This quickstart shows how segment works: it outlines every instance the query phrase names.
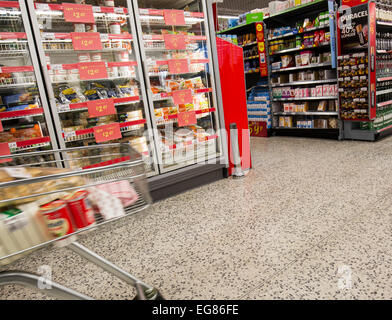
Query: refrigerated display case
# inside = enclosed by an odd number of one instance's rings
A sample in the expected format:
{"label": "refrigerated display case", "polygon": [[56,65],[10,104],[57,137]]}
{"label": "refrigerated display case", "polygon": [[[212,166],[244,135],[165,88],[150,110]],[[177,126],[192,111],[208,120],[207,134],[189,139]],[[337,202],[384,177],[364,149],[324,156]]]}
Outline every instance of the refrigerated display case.
{"label": "refrigerated display case", "polygon": [[[5,155],[26,152],[48,150],[57,148],[57,144],[43,85],[34,42],[25,2],[15,0],[13,1],[0,1],[0,155]],[[4,159],[0,162],[4,165],[13,165],[24,164],[23,160],[13,161],[6,161],[12,159]],[[50,161],[50,156],[30,157],[33,162]]]}
{"label": "refrigerated display case", "polygon": [[221,138],[219,134],[220,122],[217,105],[217,99],[209,31],[206,11],[207,7],[206,1],[154,1],[134,0],[133,5],[136,19],[142,59],[144,64],[146,88],[149,100],[153,128],[156,133],[157,153],[161,174],[170,171],[206,161],[219,158],[222,154]]}
{"label": "refrigerated display case", "polygon": [[[67,0],[55,1],[29,0],[28,3],[52,112],[60,147],[67,148],[117,142],[128,142],[138,151],[144,155],[148,176],[157,174],[158,170],[149,114],[147,110],[147,98],[145,94],[138,44],[135,34],[135,23],[127,0],[106,1],[96,0]],[[71,165],[82,168],[90,165],[90,160],[100,155],[77,152],[71,155],[75,161],[70,161]]]}

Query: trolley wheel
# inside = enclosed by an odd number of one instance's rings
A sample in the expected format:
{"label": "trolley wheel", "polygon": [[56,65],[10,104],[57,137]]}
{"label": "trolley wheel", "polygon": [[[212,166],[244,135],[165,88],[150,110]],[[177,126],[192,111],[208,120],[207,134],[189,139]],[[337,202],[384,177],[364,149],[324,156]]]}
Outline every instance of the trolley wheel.
{"label": "trolley wheel", "polygon": [[151,289],[153,290],[145,290],[143,294],[144,294],[144,296],[140,296],[142,295],[138,292],[134,298],[133,300],[165,300],[164,298],[159,291],[155,288]]}

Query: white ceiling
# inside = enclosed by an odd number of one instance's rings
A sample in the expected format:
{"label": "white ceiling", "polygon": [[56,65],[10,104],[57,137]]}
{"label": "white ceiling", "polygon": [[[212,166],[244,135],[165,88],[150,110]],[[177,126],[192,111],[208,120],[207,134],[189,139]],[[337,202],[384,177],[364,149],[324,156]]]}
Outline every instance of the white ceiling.
{"label": "white ceiling", "polygon": [[270,0],[223,0],[223,3],[218,3],[218,14],[225,15],[238,15],[249,11],[253,9],[260,8],[268,7],[268,2],[269,4]]}

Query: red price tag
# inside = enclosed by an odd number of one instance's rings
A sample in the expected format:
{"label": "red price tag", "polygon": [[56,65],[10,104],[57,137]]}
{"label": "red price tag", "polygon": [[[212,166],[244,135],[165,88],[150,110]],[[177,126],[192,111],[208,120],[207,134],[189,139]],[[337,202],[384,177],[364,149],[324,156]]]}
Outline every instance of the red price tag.
{"label": "red price tag", "polygon": [[95,23],[95,21],[93,13],[93,9],[91,5],[76,4],[70,3],[62,3],[63,8],[64,18],[66,22],[81,23]]}
{"label": "red price tag", "polygon": [[185,50],[186,48],[186,46],[185,35],[177,35],[169,34],[165,34],[163,35],[165,43],[165,48],[168,50]]}
{"label": "red price tag", "polygon": [[169,72],[172,74],[181,74],[188,73],[189,71],[189,67],[188,60],[186,59],[170,59],[169,61],[168,59]]}
{"label": "red price tag", "polygon": [[177,90],[172,92],[172,96],[174,104],[176,105],[193,103],[193,100],[192,91],[188,89],[184,89],[186,90]]}
{"label": "red price tag", "polygon": [[[10,150],[9,145],[8,143],[0,143],[0,156],[4,156],[9,155],[11,154]],[[8,158],[4,159],[0,159],[0,163],[3,163],[12,161],[12,158]]]}
{"label": "red price tag", "polygon": [[187,126],[194,125],[197,123],[196,115],[195,111],[190,111],[186,112],[182,112],[178,113],[178,126],[181,127]]}
{"label": "red price tag", "polygon": [[167,25],[179,26],[183,26],[186,25],[185,20],[184,11],[182,10],[171,10],[165,9],[167,10],[163,10],[163,13],[166,26]]}
{"label": "red price tag", "polygon": [[106,66],[105,62],[85,62],[83,63],[79,63],[78,66],[80,78],[82,80],[106,79],[107,79],[108,75]]}
{"label": "red price tag", "polygon": [[95,139],[97,143],[100,143],[108,141],[122,138],[122,136],[119,123],[112,123],[106,125],[98,126],[93,128],[94,132]]}
{"label": "red price tag", "polygon": [[3,130],[4,132],[2,123],[0,120],[0,132],[3,132]]}
{"label": "red price tag", "polygon": [[89,116],[90,118],[95,117],[107,116],[108,115],[116,114],[116,111],[113,99],[98,99],[100,100],[88,101],[87,104]]}
{"label": "red price tag", "polygon": [[82,51],[83,50],[102,50],[102,44],[100,34],[95,32],[87,33],[83,33],[73,32],[71,34],[74,50]]}

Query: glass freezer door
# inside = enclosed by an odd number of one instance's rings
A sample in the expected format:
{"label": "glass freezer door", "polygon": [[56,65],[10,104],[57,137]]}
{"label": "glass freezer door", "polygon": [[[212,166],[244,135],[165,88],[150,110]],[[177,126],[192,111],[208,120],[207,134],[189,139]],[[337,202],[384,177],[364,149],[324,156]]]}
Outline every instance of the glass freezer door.
{"label": "glass freezer door", "polygon": [[206,5],[204,0],[186,1],[133,0],[134,11],[137,22],[139,39],[141,39],[141,48],[145,71],[146,82],[153,122],[156,135],[157,151],[161,172],[169,171],[190,165],[216,159],[220,156],[220,141],[218,133],[219,128],[212,60],[208,32],[208,24],[206,14]]}
{"label": "glass freezer door", "polygon": [[[47,105],[42,81],[37,81],[40,77],[40,71],[29,23],[27,12],[24,1],[0,1],[0,156],[27,152],[49,150],[57,147],[49,110]],[[20,159],[12,161],[8,158],[0,160],[3,166],[23,164],[26,159]],[[41,157],[33,157],[29,159],[38,162],[51,160]]]}
{"label": "glass freezer door", "polygon": [[[149,113],[145,109],[146,101],[143,79],[140,67],[140,57],[134,52],[139,52],[135,38],[135,27],[134,18],[130,19],[130,12],[127,0],[81,0],[37,1],[29,0],[30,11],[49,94],[51,106],[60,142],[62,148],[78,147],[116,142],[129,143],[144,156],[148,175],[153,175],[157,173],[154,148],[151,137]],[[97,162],[98,154],[88,153],[84,150],[72,152],[71,166],[83,168]],[[101,156],[103,162],[107,161]]]}

